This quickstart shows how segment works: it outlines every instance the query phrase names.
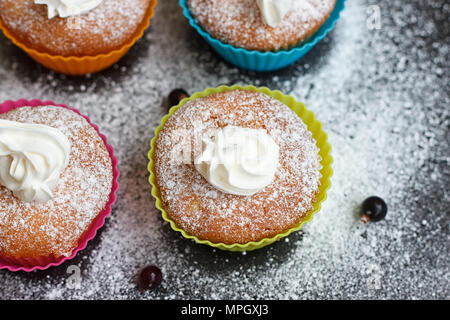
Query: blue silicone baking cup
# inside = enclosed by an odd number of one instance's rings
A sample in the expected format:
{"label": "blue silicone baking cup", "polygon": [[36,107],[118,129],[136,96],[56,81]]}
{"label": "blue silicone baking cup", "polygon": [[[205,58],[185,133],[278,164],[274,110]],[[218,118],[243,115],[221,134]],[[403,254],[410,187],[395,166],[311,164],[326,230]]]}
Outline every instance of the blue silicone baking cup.
{"label": "blue silicone baking cup", "polygon": [[335,24],[339,18],[342,10],[344,9],[346,0],[337,0],[335,7],[326,21],[314,35],[300,45],[288,50],[272,51],[263,52],[254,50],[248,50],[232,46],[212,37],[200,27],[190,13],[185,0],[178,1],[183,9],[184,16],[188,19],[190,24],[209,44],[217,53],[230,63],[244,69],[263,72],[278,70],[287,67],[300,59],[308,52],[322,39],[326,36],[329,31],[333,29]]}

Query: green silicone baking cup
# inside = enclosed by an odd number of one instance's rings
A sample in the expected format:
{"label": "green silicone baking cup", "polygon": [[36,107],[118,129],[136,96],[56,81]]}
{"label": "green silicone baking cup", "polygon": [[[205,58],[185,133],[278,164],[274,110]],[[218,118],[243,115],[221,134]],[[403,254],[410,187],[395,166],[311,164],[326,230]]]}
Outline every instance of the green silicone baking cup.
{"label": "green silicone baking cup", "polygon": [[[149,161],[148,170],[150,172],[149,181],[152,187],[152,195],[156,201],[156,207],[161,211],[163,219],[169,223],[173,230],[180,232],[186,239],[191,239],[200,244],[204,244],[218,249],[237,252],[250,251],[264,247],[273,243],[287,236],[293,232],[300,230],[304,224],[312,220],[314,214],[320,210],[322,202],[326,200],[327,196],[327,190],[331,187],[332,165],[331,147],[327,141],[327,134],[323,131],[321,123],[315,119],[313,112],[307,110],[304,104],[296,101],[292,96],[286,95],[277,90],[273,91],[265,87],[243,86],[236,85],[232,86],[221,86],[217,88],[209,88],[201,92],[197,92],[190,97],[182,100],[177,106],[173,106],[169,111],[169,113],[162,118],[160,125],[156,128],[154,137],[151,141],[151,148],[148,154]],[[169,118],[181,107],[189,101],[207,96],[216,93],[229,91],[238,89],[254,91],[266,94],[280,101],[286,105],[292,110],[301,118],[316,141],[322,165],[319,191],[312,208],[301,221],[291,228],[270,238],[264,238],[255,242],[254,241],[243,244],[235,243],[236,244],[214,243],[208,240],[204,240],[189,234],[175,224],[163,207],[156,181],[155,171],[153,158],[156,143],[159,133]]]}

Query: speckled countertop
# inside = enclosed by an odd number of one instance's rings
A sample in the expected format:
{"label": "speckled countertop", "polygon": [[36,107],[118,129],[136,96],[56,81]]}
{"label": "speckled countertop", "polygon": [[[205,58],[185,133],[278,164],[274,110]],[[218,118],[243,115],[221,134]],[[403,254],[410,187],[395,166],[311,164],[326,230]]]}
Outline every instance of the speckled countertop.
{"label": "speckled countertop", "polygon": [[[31,273],[0,271],[0,299],[241,299],[382,298],[393,299],[450,299],[449,188],[450,181],[449,82],[450,5],[444,0],[379,1],[369,0],[350,0],[336,28],[301,61],[282,71],[266,74],[241,71],[223,62],[189,26],[175,0],[161,0],[150,29],[125,58],[109,70],[88,77],[74,78],[56,74],[36,64],[0,35],[0,100],[27,98],[49,99],[78,108],[92,119],[107,136],[119,159],[121,174],[118,201],[98,236],[74,259],[58,267]],[[264,85],[293,95],[307,105],[323,123],[333,149],[335,173],[326,203],[311,223],[285,240],[258,251],[241,254],[222,252],[185,240],[164,222],[155,208],[147,181],[146,156],[154,129],[167,109],[163,99],[172,88],[182,87],[194,93],[208,87],[234,83]],[[387,220],[363,226],[358,220],[359,206],[363,199],[374,194],[384,197],[389,207]],[[142,294],[136,289],[135,276],[140,268],[148,264],[158,265],[163,271],[164,281],[160,289]],[[370,30],[367,25],[369,5],[378,5],[381,11],[381,29]],[[73,264],[81,269],[80,289],[73,289],[69,280]]]}

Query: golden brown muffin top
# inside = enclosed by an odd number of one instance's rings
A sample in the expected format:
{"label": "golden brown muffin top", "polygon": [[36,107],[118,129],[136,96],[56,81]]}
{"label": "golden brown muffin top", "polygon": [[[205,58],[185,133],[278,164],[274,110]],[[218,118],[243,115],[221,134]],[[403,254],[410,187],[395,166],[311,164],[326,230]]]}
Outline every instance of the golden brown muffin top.
{"label": "golden brown muffin top", "polygon": [[105,0],[99,6],[84,14],[66,18],[55,17],[48,20],[47,6],[35,4],[33,0],[0,0],[0,18],[11,33],[27,46],[38,51],[54,55],[73,56],[93,56],[118,49],[129,41],[135,35],[141,24],[152,0]]}
{"label": "golden brown muffin top", "polygon": [[[292,227],[301,220],[312,207],[320,184],[321,161],[315,141],[304,123],[294,112],[281,102],[265,94],[249,91],[236,90],[227,92],[214,94],[188,102],[172,115],[159,133],[154,156],[156,181],[161,193],[164,208],[177,225],[188,233],[213,242],[234,243],[245,243],[271,237]],[[262,190],[251,196],[238,196],[221,192],[205,180],[195,168],[193,161],[195,157],[189,153],[189,147],[199,142],[204,134],[229,125],[260,129],[265,129],[278,145],[280,149],[278,169],[273,182]],[[180,162],[180,154],[185,155]]]}
{"label": "golden brown muffin top", "polygon": [[336,0],[292,0],[292,10],[286,15],[281,23],[274,28],[264,24],[260,11],[255,0],[187,0],[188,7],[193,16],[203,29],[213,37],[236,47],[241,47],[248,50],[269,51],[289,48],[306,39],[318,30],[321,25],[325,22],[334,8]]}
{"label": "golden brown muffin top", "polygon": [[66,135],[72,145],[68,167],[61,173],[59,184],[53,192],[53,198],[49,201],[42,203],[25,203],[15,197],[10,190],[0,185],[0,254],[20,258],[45,256],[53,254],[57,257],[62,255],[69,256],[76,247],[80,238],[95,218],[104,208],[109,198],[112,186],[112,164],[111,159],[103,141],[96,131],[84,118],[72,111],[65,108],[50,106],[40,107],[21,107],[0,115],[0,119],[26,123],[43,124],[56,128]]}

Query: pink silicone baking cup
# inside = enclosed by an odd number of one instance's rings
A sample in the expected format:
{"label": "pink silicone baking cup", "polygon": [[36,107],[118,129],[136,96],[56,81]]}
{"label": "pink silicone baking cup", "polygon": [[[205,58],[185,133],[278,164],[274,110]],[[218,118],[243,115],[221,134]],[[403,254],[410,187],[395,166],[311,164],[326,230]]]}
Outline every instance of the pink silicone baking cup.
{"label": "pink silicone baking cup", "polygon": [[82,116],[97,132],[103,141],[109,153],[112,162],[113,170],[113,183],[109,199],[104,209],[100,212],[80,239],[77,247],[73,250],[71,255],[67,257],[65,256],[56,257],[52,255],[35,259],[17,259],[0,257],[0,269],[7,269],[11,271],[22,271],[29,272],[37,270],[44,270],[54,266],[60,265],[66,261],[74,258],[78,252],[86,248],[88,242],[95,237],[98,230],[104,225],[106,217],[110,215],[112,206],[116,201],[116,193],[119,187],[118,178],[119,177],[118,162],[114,154],[113,148],[108,144],[105,136],[101,134],[97,126],[91,122],[88,117],[80,113],[77,109],[71,108],[62,104],[57,104],[52,101],[41,101],[36,99],[30,100],[21,99],[17,101],[6,101],[0,104],[0,114],[22,107],[54,106],[65,108],[70,110]]}

